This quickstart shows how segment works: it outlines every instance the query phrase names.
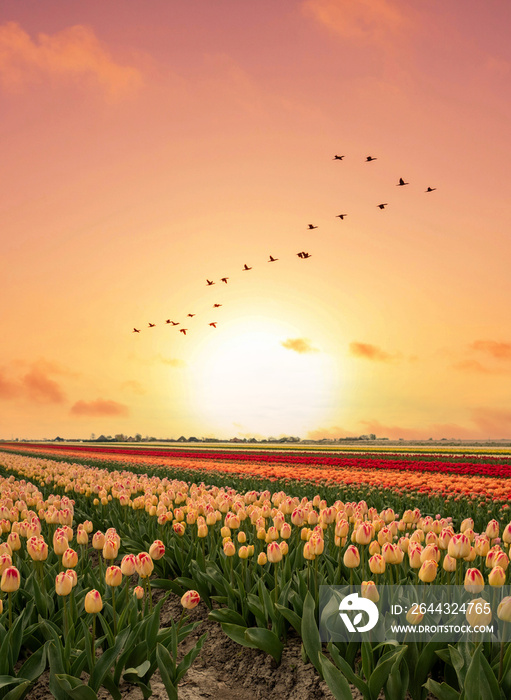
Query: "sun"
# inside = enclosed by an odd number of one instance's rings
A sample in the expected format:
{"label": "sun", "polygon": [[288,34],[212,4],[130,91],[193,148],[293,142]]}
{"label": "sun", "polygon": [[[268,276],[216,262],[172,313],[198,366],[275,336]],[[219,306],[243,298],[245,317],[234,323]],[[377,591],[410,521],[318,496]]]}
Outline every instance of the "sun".
{"label": "sun", "polygon": [[[307,431],[316,428],[330,411],[333,398],[333,364],[331,358],[317,347],[300,337],[300,330],[292,325],[255,316],[225,324],[219,333],[209,334],[207,339],[197,345],[189,359],[190,379],[190,403],[205,431],[220,435],[300,436],[305,436]],[[302,341],[294,343],[301,353],[282,345],[291,338]]]}

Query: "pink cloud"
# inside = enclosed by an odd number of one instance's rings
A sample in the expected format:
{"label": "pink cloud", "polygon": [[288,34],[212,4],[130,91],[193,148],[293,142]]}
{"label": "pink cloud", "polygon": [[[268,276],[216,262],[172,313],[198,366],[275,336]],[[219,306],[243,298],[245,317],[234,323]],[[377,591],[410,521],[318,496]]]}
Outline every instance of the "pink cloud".
{"label": "pink cloud", "polygon": [[476,360],[469,360],[464,360],[454,364],[453,367],[458,370],[469,373],[476,373],[490,375],[497,375],[501,374],[506,373],[506,370],[501,368],[496,369],[487,367]]}
{"label": "pink cloud", "polygon": [[331,31],[344,39],[373,43],[387,44],[407,27],[409,20],[396,1],[386,0],[305,0],[301,6],[305,14],[312,17]]}
{"label": "pink cloud", "polygon": [[107,400],[99,398],[99,399],[92,401],[79,400],[71,407],[70,411],[71,415],[77,416],[94,417],[121,416],[125,416],[129,415],[129,410],[127,406],[112,400]]}
{"label": "pink cloud", "polygon": [[17,398],[21,393],[21,388],[20,384],[9,379],[1,369],[0,372],[0,399],[9,400]]}
{"label": "pink cloud", "polygon": [[26,85],[48,79],[86,80],[100,86],[109,97],[117,98],[137,88],[141,83],[142,76],[137,68],[117,63],[98,39],[91,28],[79,24],[62,30],[52,35],[39,34],[35,41],[17,22],[8,22],[0,27],[0,81],[6,88],[19,89]]}
{"label": "pink cloud", "polygon": [[280,343],[285,348],[291,350],[300,354],[311,353],[319,352],[319,350],[311,345],[309,339],[305,338],[298,338],[294,339],[288,339]]}
{"label": "pink cloud", "polygon": [[65,401],[65,394],[59,384],[47,375],[55,372],[51,364],[44,361],[39,361],[28,366],[31,367],[26,374],[12,378],[7,375],[5,371],[0,372],[0,399],[8,400],[25,399],[35,403],[61,403]]}
{"label": "pink cloud", "polygon": [[505,342],[501,342],[490,340],[479,340],[472,343],[470,347],[473,350],[484,353],[495,359],[502,360],[511,360],[511,343]]}
{"label": "pink cloud", "polygon": [[39,403],[62,403],[65,399],[65,395],[56,381],[47,377],[43,371],[35,367],[23,377],[21,381],[22,385],[26,391],[28,398]]}
{"label": "pink cloud", "polygon": [[351,355],[368,360],[375,361],[385,362],[394,360],[398,358],[398,355],[394,355],[390,354],[379,347],[368,343],[352,342],[349,347]]}

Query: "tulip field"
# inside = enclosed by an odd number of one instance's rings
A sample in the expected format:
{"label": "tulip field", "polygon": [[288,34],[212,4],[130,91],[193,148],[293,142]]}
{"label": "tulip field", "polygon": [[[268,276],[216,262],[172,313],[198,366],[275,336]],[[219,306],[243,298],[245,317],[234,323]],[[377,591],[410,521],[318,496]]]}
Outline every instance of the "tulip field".
{"label": "tulip field", "polygon": [[[268,657],[277,668],[288,645],[299,639],[301,656],[335,699],[442,700],[504,700],[511,696],[510,596],[503,596],[490,616],[479,607],[466,616],[470,625],[487,624],[494,616],[504,640],[478,642],[473,637],[449,644],[437,640],[321,643],[318,618],[319,586],[352,584],[364,598],[377,602],[382,586],[463,586],[476,602],[509,586],[509,546],[511,542],[511,456],[473,452],[397,453],[308,452],[293,450],[185,450],[0,443],[0,699],[27,699],[44,673],[48,678],[50,696],[60,700],[122,699],[127,687],[137,688],[143,698],[151,697],[156,676],[170,698],[177,698],[207,639],[191,612],[201,603],[209,620],[229,642]],[[179,612],[164,624],[161,610],[169,599],[180,600]],[[406,618],[413,626],[423,620],[420,614]],[[258,691],[253,697],[274,697]]]}

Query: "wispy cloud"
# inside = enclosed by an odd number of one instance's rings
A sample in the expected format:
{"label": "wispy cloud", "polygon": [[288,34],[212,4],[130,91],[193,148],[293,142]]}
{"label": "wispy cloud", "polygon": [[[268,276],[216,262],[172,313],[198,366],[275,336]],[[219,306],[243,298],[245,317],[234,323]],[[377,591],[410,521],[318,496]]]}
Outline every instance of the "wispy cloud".
{"label": "wispy cloud", "polygon": [[386,44],[406,29],[409,24],[409,20],[395,0],[303,0],[302,9],[305,14],[312,17],[331,31],[344,39],[367,43],[373,43]]}
{"label": "wispy cloud", "polygon": [[453,368],[463,372],[469,373],[491,375],[499,375],[506,374],[508,370],[504,368],[497,368],[489,367],[474,359],[468,359],[457,362],[453,366]]}
{"label": "wispy cloud", "polygon": [[470,346],[472,350],[483,353],[492,358],[500,360],[511,360],[511,343],[507,342],[502,342],[490,340],[478,340],[473,342]]}
{"label": "wispy cloud", "polygon": [[141,395],[145,394],[147,392],[144,388],[141,383],[136,380],[128,380],[122,383],[121,388],[125,390],[131,391],[136,394]]}
{"label": "wispy cloud", "polygon": [[157,360],[165,364],[175,368],[182,368],[186,367],[186,362],[180,359],[176,358],[167,358],[161,355],[157,355]]}
{"label": "wispy cloud", "polygon": [[64,403],[66,396],[59,383],[48,375],[53,374],[66,374],[65,370],[54,364],[42,360],[29,365],[28,371],[20,376],[10,376],[9,372],[4,369],[0,370],[0,399],[7,400],[23,399],[33,403]]}
{"label": "wispy cloud", "polygon": [[298,338],[294,339],[288,339],[280,343],[285,348],[291,350],[300,354],[311,353],[315,353],[320,351],[311,345],[310,339],[305,338]]}
{"label": "wispy cloud", "polygon": [[89,26],[77,25],[66,28],[52,35],[39,33],[34,40],[17,22],[8,22],[0,26],[0,82],[6,89],[19,90],[27,85],[39,82],[50,78],[56,80],[84,81],[98,85],[109,98],[118,98],[137,88],[142,82],[141,72],[135,67],[117,63]]}
{"label": "wispy cloud", "polygon": [[89,401],[79,400],[71,407],[70,412],[71,415],[81,417],[97,417],[120,416],[129,416],[129,410],[127,406],[112,400],[108,400],[99,398],[97,400]]}
{"label": "wispy cloud", "polygon": [[399,358],[400,354],[391,354],[376,345],[358,342],[352,342],[349,347],[350,353],[353,356],[373,361],[382,362],[387,362],[395,360]]}

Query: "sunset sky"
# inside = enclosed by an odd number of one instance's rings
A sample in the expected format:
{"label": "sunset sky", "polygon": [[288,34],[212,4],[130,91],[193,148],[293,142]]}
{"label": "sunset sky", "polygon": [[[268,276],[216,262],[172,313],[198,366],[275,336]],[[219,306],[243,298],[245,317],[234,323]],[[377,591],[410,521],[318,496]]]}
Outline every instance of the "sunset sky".
{"label": "sunset sky", "polygon": [[1,250],[0,438],[89,437],[91,433],[231,437],[297,435],[303,439],[368,434],[392,438],[511,438],[511,216],[510,212],[511,122],[511,4],[498,0],[456,2],[393,0],[107,0],[3,0],[0,9],[0,228]]}

